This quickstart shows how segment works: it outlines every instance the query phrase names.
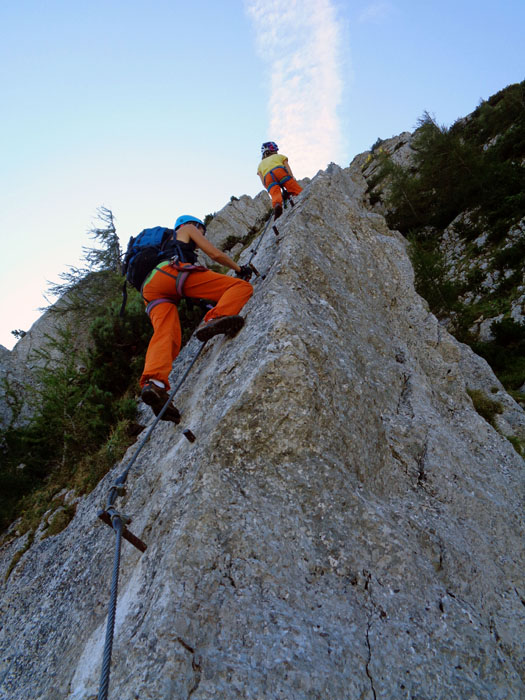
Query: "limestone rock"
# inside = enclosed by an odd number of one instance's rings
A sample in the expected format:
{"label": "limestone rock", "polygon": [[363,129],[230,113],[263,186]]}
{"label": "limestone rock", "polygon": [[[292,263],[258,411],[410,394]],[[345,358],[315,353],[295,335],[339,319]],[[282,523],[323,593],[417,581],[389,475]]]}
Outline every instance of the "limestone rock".
{"label": "limestone rock", "polygon": [[362,174],[368,185],[363,196],[363,204],[367,205],[375,212],[386,215],[387,211],[384,201],[388,198],[389,188],[389,178],[382,178],[381,173],[382,157],[388,156],[394,164],[404,167],[411,167],[413,163],[412,134],[404,132],[389,139],[380,140],[374,145],[373,149],[355,157],[350,165],[350,170]]}
{"label": "limestone rock", "polygon": [[[39,355],[38,351],[46,347],[50,358],[61,356],[59,352],[49,342],[60,340],[60,332],[68,329],[72,330],[77,348],[86,348],[89,341],[89,325],[80,322],[78,316],[74,311],[62,310],[67,302],[67,294],[43,312],[26,333],[20,338],[11,351],[0,345],[0,427],[6,428],[13,419],[16,424],[23,424],[31,415],[32,409],[28,401],[30,391],[37,383],[34,370],[46,363]],[[13,396],[21,402],[21,408],[14,410]]]}
{"label": "limestone rock", "polygon": [[[12,351],[14,361],[25,364],[30,370],[42,364],[37,355],[37,351],[47,344],[50,339],[59,340],[61,331],[68,329],[74,331],[76,344],[80,347],[86,347],[88,335],[88,328],[83,324],[79,323],[78,314],[67,309],[68,297],[66,295],[50,306],[33,324],[27,333],[17,342]],[[53,356],[53,351],[50,347],[50,355]],[[56,352],[57,358],[60,353]]]}
{"label": "limestone rock", "polygon": [[266,191],[261,191],[254,200],[246,194],[231,201],[220,211],[216,213],[207,228],[207,238],[216,246],[222,249],[228,239],[242,240],[254,226],[260,227],[271,211],[271,201]]}
{"label": "limestone rock", "polygon": [[29,369],[23,361],[19,361],[15,353],[0,345],[0,428],[5,429],[11,424],[15,425],[24,423],[29,416],[29,410],[27,404],[24,399],[24,391],[23,387],[29,374]]}
{"label": "limestone rock", "polygon": [[[488,390],[494,384],[518,432],[523,430],[524,413],[504,392],[487,365],[446,332],[413,289],[413,274],[402,236],[388,230],[383,218],[361,206],[367,183],[358,171],[331,166],[312,180],[295,206],[278,221],[279,236],[266,235],[254,262],[267,278],[254,281],[255,294],[245,307],[246,325],[234,340],[215,338],[205,347],[176,402],[198,441],[189,444],[172,424],[160,424],[129,474],[127,494],[117,504],[134,519],[129,528],[149,545],[144,555],[124,542],[109,696],[121,700],[312,699],[517,699],[525,695],[523,540],[523,462],[508,440],[476,413],[467,391],[474,383]],[[0,696],[14,700],[85,700],[96,697],[101,666],[115,535],[95,517],[98,507],[126,460],[78,504],[76,517],[61,534],[36,542],[23,554],[1,590]],[[174,365],[174,376],[183,372],[199,344],[192,340]],[[3,546],[0,571],[5,573],[21,541]]]}

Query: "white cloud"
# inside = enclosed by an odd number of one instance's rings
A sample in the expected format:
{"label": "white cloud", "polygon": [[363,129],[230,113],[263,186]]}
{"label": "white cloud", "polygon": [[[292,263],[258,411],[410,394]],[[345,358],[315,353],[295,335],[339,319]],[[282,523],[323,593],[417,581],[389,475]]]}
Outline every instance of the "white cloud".
{"label": "white cloud", "polygon": [[368,22],[381,22],[388,18],[392,10],[392,5],[387,2],[376,2],[367,6],[359,15],[359,22],[363,23]]}
{"label": "white cloud", "polygon": [[276,0],[246,0],[246,9],[255,26],[258,51],[267,64],[270,76],[269,131],[262,139],[277,141],[282,152],[289,156],[292,168],[297,177],[312,176],[331,161],[337,161],[341,148],[341,125],[337,113],[342,93],[342,80],[340,74],[340,31],[334,6],[330,0],[290,0],[286,3]]}

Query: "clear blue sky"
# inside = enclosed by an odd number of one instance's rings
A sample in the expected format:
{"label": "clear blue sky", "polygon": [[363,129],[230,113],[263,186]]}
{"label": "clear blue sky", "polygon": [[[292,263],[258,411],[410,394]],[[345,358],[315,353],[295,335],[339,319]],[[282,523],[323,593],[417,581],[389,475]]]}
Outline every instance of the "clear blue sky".
{"label": "clear blue sky", "polygon": [[2,152],[0,226],[2,241],[0,343],[9,348],[14,344],[13,329],[29,329],[45,302],[41,294],[71,263],[77,265],[99,206],[112,208],[123,245],[144,227],[171,224],[181,212],[202,216],[221,209],[233,195],[256,195],[261,186],[255,174],[262,140],[277,140],[299,178],[313,175],[332,161],[344,166],[376,141],[413,128],[425,109],[447,126],[476,108],[477,104],[507,85],[524,79],[523,29],[525,25],[525,0],[447,0],[422,2],[413,0],[236,0],[183,2],[174,0],[5,0],[0,4],[1,42]]}

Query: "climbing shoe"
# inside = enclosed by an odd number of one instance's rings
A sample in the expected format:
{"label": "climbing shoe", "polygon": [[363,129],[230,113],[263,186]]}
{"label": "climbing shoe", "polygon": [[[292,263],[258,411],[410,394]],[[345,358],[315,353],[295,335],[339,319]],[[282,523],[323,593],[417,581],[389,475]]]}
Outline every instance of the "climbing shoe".
{"label": "climbing shoe", "polygon": [[[168,392],[163,388],[157,386],[152,382],[148,382],[143,386],[141,393],[141,398],[145,403],[151,407],[157,417],[169,398]],[[161,420],[169,421],[176,424],[180,423],[181,417],[177,408],[171,403],[170,403],[163,414]]]}
{"label": "climbing shoe", "polygon": [[233,315],[229,316],[222,316],[214,318],[207,322],[204,322],[197,328],[196,335],[200,341],[205,342],[217,334],[224,334],[232,337],[241,329],[244,324],[244,317],[237,315]]}
{"label": "climbing shoe", "polygon": [[281,204],[277,204],[274,208],[274,219],[276,219],[280,217],[282,215],[283,209]]}

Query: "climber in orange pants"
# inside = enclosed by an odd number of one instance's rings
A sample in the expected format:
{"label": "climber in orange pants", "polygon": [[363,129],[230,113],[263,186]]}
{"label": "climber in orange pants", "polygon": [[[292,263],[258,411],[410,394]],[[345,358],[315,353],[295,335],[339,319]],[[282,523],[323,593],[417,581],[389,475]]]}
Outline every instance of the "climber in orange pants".
{"label": "climber in orange pants", "polygon": [[[143,296],[150,306],[149,315],[154,331],[147,351],[144,370],[139,385],[144,386],[148,380],[155,379],[163,383],[165,388],[169,389],[169,377],[174,359],[178,356],[181,345],[181,329],[176,302],[166,301],[175,291],[175,279],[179,270],[172,263],[160,269],[169,274],[163,274],[158,270],[143,288]],[[195,270],[189,275],[184,284],[183,289],[184,297],[217,301],[216,305],[205,314],[201,328],[205,328],[207,323],[217,318],[237,315],[253,293],[253,287],[249,282],[217,273],[209,270],[201,271]],[[153,302],[163,299],[159,304]]]}
{"label": "climber in orange pants", "polygon": [[[169,379],[173,361],[178,355],[181,345],[181,327],[176,303],[183,297],[216,301],[216,305],[207,312],[196,332],[197,338],[204,342],[218,333],[233,335],[244,325],[244,318],[237,314],[253,294],[253,286],[247,281],[253,272],[248,265],[240,266],[205,238],[206,226],[194,216],[181,216],[176,221],[172,239],[169,245],[170,257],[156,265],[146,278],[142,287],[142,294],[154,331],[147,350],[144,369],[140,381],[142,399],[158,415],[168,399]],[[235,271],[238,277],[231,277],[211,271],[201,265],[197,265],[196,248],[203,250],[211,259]],[[175,406],[171,403],[163,415],[163,419],[178,423],[181,417]],[[172,258],[175,249],[176,259]]]}
{"label": "climber in orange pants", "polygon": [[274,210],[274,217],[277,218],[282,214],[282,209],[283,201],[281,188],[286,189],[291,195],[297,195],[301,193],[302,189],[295,179],[288,163],[288,157],[278,153],[278,146],[273,142],[264,142],[261,147],[262,159],[259,164],[257,172],[263,185],[267,190],[271,197]]}

